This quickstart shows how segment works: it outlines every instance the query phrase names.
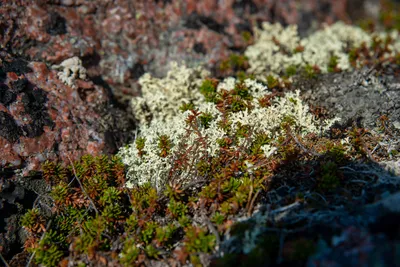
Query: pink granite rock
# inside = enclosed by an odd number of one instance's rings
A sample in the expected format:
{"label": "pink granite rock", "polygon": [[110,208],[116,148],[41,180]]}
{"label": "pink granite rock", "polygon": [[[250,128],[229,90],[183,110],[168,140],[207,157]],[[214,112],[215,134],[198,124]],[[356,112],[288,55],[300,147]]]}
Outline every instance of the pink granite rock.
{"label": "pink granite rock", "polygon": [[349,22],[361,14],[365,15],[364,2],[377,2],[373,0],[310,0],[293,1],[257,0],[244,1],[234,0],[221,1],[211,0],[180,0],[176,1],[144,0],[127,1],[123,0],[110,1],[100,0],[95,2],[87,0],[60,0],[50,1],[6,1],[0,8],[0,13],[5,15],[0,19],[0,26],[5,31],[2,38],[0,34],[0,44],[14,51],[19,51],[36,60],[43,60],[55,65],[66,59],[75,56],[81,57],[90,77],[102,77],[118,95],[138,95],[136,80],[147,70],[156,75],[165,74],[170,61],[186,61],[188,65],[204,64],[211,69],[215,69],[219,62],[234,52],[243,51],[252,39],[243,38],[243,34],[251,33],[254,26],[263,21],[279,22],[285,24],[297,24],[302,34],[314,23],[326,22],[331,23],[339,19]]}
{"label": "pink granite rock", "polygon": [[69,86],[60,81],[55,70],[49,70],[45,63],[35,62],[29,62],[11,57],[5,53],[1,53],[0,101],[0,168],[23,169],[23,174],[27,175],[31,171],[39,171],[41,163],[47,160],[66,162],[78,159],[85,154],[97,155],[104,152],[113,152],[119,144],[114,142],[125,142],[121,139],[121,134],[113,133],[128,133],[132,126],[128,118],[122,119],[123,112],[113,107],[110,98],[106,89],[89,81],[77,80],[75,88]]}

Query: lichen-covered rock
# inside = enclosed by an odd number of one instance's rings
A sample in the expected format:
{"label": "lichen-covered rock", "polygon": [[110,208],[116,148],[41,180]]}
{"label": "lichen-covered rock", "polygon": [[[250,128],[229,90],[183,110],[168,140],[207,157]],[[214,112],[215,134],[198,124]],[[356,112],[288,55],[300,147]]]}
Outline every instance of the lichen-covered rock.
{"label": "lichen-covered rock", "polygon": [[53,68],[54,69],[60,70],[57,74],[60,80],[61,80],[67,85],[73,88],[76,88],[75,83],[75,79],[80,79],[85,80],[86,76],[86,69],[82,66],[82,62],[78,57],[74,57],[65,60],[59,65],[54,65]]}
{"label": "lichen-covered rock", "polygon": [[324,22],[331,23],[339,19],[349,22],[353,18],[363,17],[371,9],[371,5],[365,5],[374,0],[349,1],[345,0],[307,1],[278,1],[272,0],[236,1],[225,1],[223,5],[216,1],[199,1],[195,0],[173,1],[139,0],[131,2],[123,0],[113,1],[69,1],[56,1],[57,4],[33,1],[7,1],[0,6],[0,27],[5,28],[0,38],[0,46],[16,52],[21,52],[34,58],[57,64],[66,59],[77,56],[82,59],[84,67],[88,69],[88,77],[101,75],[118,93],[134,95],[138,92],[131,87],[143,73],[150,72],[158,76],[166,75],[168,63],[174,61],[184,61],[191,67],[203,62],[212,69],[218,67],[218,62],[233,52],[241,51],[252,42],[253,28],[261,21],[279,22],[285,24],[298,24],[302,36],[314,22]]}
{"label": "lichen-covered rock", "polygon": [[[377,46],[377,38],[382,42],[390,38],[393,41],[388,50],[384,54],[380,56],[380,60],[385,60],[391,57],[395,57],[400,51],[399,31],[395,30],[388,32],[379,32],[369,33],[356,26],[346,24],[341,21],[329,26],[325,25],[323,29],[317,31],[304,38],[300,39],[297,29],[297,25],[291,25],[285,28],[280,23],[272,24],[264,21],[261,29],[255,28],[255,43],[246,48],[245,52],[250,66],[247,72],[253,75],[257,78],[265,81],[268,75],[272,75],[275,77],[286,75],[289,68],[293,68],[297,70],[308,67],[317,68],[319,72],[325,73],[339,71],[348,71],[353,69],[350,54],[351,51],[360,47],[365,47],[365,49],[370,49]],[[358,62],[355,67],[360,67]]]}
{"label": "lichen-covered rock", "polygon": [[[186,147],[193,147],[203,136],[206,141],[204,145],[205,149],[196,155],[197,160],[208,155],[213,157],[218,155],[221,146],[219,142],[224,138],[230,136],[243,126],[258,134],[265,134],[268,139],[274,140],[283,134],[282,121],[290,121],[295,124],[296,132],[301,135],[312,133],[320,134],[325,132],[338,118],[321,122],[310,113],[308,106],[303,104],[298,92],[287,92],[284,96],[273,98],[271,91],[260,83],[250,79],[242,81],[229,78],[216,87],[210,85],[220,97],[226,96],[227,100],[221,100],[217,103],[213,103],[207,100],[206,96],[200,93],[210,80],[200,83],[202,75],[193,75],[197,73],[205,73],[200,69],[194,70],[183,66],[179,67],[174,63],[171,70],[166,77],[161,79],[153,78],[147,73],[140,81],[143,85],[144,94],[142,98],[132,100],[132,109],[139,115],[140,121],[139,127],[140,133],[136,136],[136,140],[142,140],[140,146],[137,141],[121,149],[119,153],[127,167],[127,186],[141,185],[149,182],[160,189],[167,183],[166,178],[172,167],[171,163],[175,153],[182,149],[182,143]],[[202,124],[201,117],[195,120],[195,132],[187,134],[192,127],[189,122],[195,113],[199,113],[208,122]],[[267,157],[277,149],[270,145],[263,145],[262,149]],[[162,154],[161,144],[163,135],[168,141],[168,153]],[[182,110],[182,105],[193,104],[193,110]],[[264,97],[271,97],[270,103],[266,105],[261,104]],[[246,142],[244,137],[239,139],[237,147],[242,146]],[[179,177],[192,177],[189,169],[188,173],[184,172]],[[192,182],[183,178],[178,181],[184,183]],[[227,97],[229,91],[235,96],[231,98]],[[240,106],[236,110],[234,100]],[[239,93],[232,93],[236,90],[244,90]],[[223,110],[223,105],[227,105],[227,110]],[[149,113],[145,115],[142,110]],[[225,122],[226,128],[222,127]],[[146,152],[141,155],[142,151]]]}
{"label": "lichen-covered rock", "polygon": [[[346,73],[328,74],[323,76],[311,85],[310,83],[299,84],[299,89],[302,89],[304,98],[308,103],[326,108],[329,113],[335,114],[343,119],[343,123],[349,120],[358,120],[365,127],[372,129],[381,127],[380,117],[384,115],[388,118],[390,123],[397,127],[400,122],[400,91],[399,78],[395,75],[387,75],[376,77],[374,70],[365,68],[366,69]],[[397,66],[388,66],[385,71],[392,72],[396,71]]]}
{"label": "lichen-covered rock", "polygon": [[[2,52],[0,67],[1,71],[0,92],[0,160],[0,166],[4,168],[19,169],[26,175],[31,171],[38,171],[40,164],[47,160],[57,160],[64,162],[77,159],[87,153],[96,155],[106,151],[111,152],[127,140],[128,132],[132,129],[132,125],[124,112],[114,107],[110,104],[112,100],[105,88],[88,81],[76,80],[76,88],[65,85],[57,76],[56,71],[49,70],[44,63],[36,62],[28,62],[11,56]],[[107,113],[110,118],[105,118]]]}
{"label": "lichen-covered rock", "polygon": [[19,214],[23,209],[31,206],[38,194],[46,194],[46,186],[34,179],[42,164],[47,160],[58,162],[63,165],[68,164],[86,154],[97,155],[103,153],[111,153],[116,152],[117,148],[129,141],[132,135],[133,123],[126,112],[113,105],[113,100],[106,88],[89,81],[75,80],[73,88],[65,84],[59,78],[56,71],[48,68],[45,63],[37,62],[30,62],[12,56],[4,52],[0,52],[0,211],[4,220],[0,229],[0,252],[4,255],[12,254],[19,250]]}

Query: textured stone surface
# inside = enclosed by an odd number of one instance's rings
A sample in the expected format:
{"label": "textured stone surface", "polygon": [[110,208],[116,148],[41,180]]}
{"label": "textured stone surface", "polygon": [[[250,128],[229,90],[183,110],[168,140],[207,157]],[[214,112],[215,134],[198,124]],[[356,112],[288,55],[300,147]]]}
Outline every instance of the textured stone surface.
{"label": "textured stone surface", "polygon": [[87,153],[95,155],[105,152],[114,152],[118,146],[123,144],[133,126],[124,112],[114,107],[106,89],[90,81],[76,80],[76,88],[71,88],[58,79],[56,71],[48,69],[45,63],[35,62],[29,62],[12,57],[2,52],[0,69],[2,73],[0,84],[0,164],[1,168],[22,169],[25,176],[31,171],[38,171],[40,164],[47,160],[54,160],[64,162],[77,159],[82,155]]}
{"label": "textured stone surface", "polygon": [[126,112],[116,106],[108,88],[96,84],[91,81],[75,80],[75,88],[64,84],[57,76],[57,71],[49,69],[45,63],[25,60],[11,56],[5,52],[0,52],[0,211],[3,215],[0,221],[0,252],[4,255],[12,254],[20,250],[19,215],[27,208],[31,208],[37,194],[46,194],[46,189],[37,178],[36,172],[40,171],[42,162],[49,160],[64,164],[77,160],[84,154],[98,155],[102,153],[115,153],[117,148],[130,140],[134,125]]}
{"label": "textured stone surface", "polygon": [[400,81],[399,68],[395,66],[385,68],[385,74],[376,77],[376,72],[369,69],[365,69],[349,73],[329,74],[320,77],[318,81],[311,86],[307,83],[299,86],[304,90],[303,95],[304,99],[308,100],[311,104],[321,106],[327,109],[330,114],[334,114],[339,117],[345,122],[350,119],[360,120],[363,126],[371,129],[376,127],[380,116],[386,115],[391,123],[395,126],[399,123],[400,113]]}
{"label": "textured stone surface", "polygon": [[224,1],[210,0],[203,1],[191,0],[161,1],[151,0],[124,1],[120,0],[111,2],[103,0],[96,1],[76,0],[34,1],[9,1],[0,7],[0,12],[5,15],[0,18],[0,26],[5,34],[0,39],[0,45],[16,52],[20,51],[36,60],[44,60],[52,64],[57,64],[66,59],[75,56],[81,57],[90,77],[102,76],[118,94],[137,95],[136,80],[147,70],[158,76],[166,73],[170,61],[184,61],[191,67],[200,63],[212,69],[216,67],[219,61],[233,52],[243,51],[248,44],[252,42],[252,37],[243,38],[243,34],[252,33],[252,29],[262,21],[279,22],[283,24],[298,24],[300,33],[304,35],[314,22],[326,22],[331,23],[339,19],[350,22],[352,17],[356,19],[366,13],[364,2],[377,2],[373,0],[327,0],[321,1],[311,0],[292,1],[256,0],[249,1],[233,0]]}

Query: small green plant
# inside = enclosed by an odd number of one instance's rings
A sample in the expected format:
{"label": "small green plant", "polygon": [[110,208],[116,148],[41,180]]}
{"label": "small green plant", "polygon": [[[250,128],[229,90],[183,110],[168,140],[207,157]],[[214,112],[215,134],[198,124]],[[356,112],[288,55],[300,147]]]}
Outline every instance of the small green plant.
{"label": "small green plant", "polygon": [[119,202],[120,200],[120,195],[121,193],[117,188],[113,187],[109,187],[105,190],[104,190],[103,194],[100,199],[99,202],[100,204],[104,206],[109,205],[113,205]]}
{"label": "small green plant", "polygon": [[82,224],[82,234],[77,237],[74,242],[74,248],[79,252],[88,254],[92,253],[97,249],[101,250],[109,248],[109,242],[105,236],[107,229],[106,220],[102,217],[95,217],[97,218],[90,219],[86,221]]}
{"label": "small green plant", "polygon": [[202,126],[203,127],[207,129],[208,127],[209,129],[210,124],[213,119],[213,117],[211,113],[202,113],[199,117],[200,123]]}
{"label": "small green plant", "polygon": [[181,112],[185,112],[186,111],[195,109],[195,105],[192,103],[183,103],[179,108]]}
{"label": "small green plant", "polygon": [[45,221],[44,219],[37,208],[35,208],[27,211],[22,217],[20,221],[21,225],[29,232],[36,235],[40,233],[45,231],[45,224],[44,226]]}
{"label": "small green plant", "polygon": [[285,73],[287,77],[290,77],[296,75],[297,71],[297,67],[293,65],[289,65],[291,66],[287,67]]}
{"label": "small green plant", "polygon": [[58,242],[57,237],[57,233],[50,230],[50,231],[45,233],[43,237],[39,242],[38,247],[35,248],[30,251],[35,254],[35,262],[44,266],[49,267],[58,266],[59,262],[63,256],[64,254],[59,248],[57,245]]}
{"label": "small green plant", "polygon": [[314,66],[307,64],[304,68],[304,74],[305,78],[309,79],[313,79],[317,78],[317,76],[320,72],[320,70],[318,66]]}
{"label": "small green plant", "polygon": [[57,184],[62,181],[66,181],[67,175],[67,171],[63,168],[61,164],[58,164],[54,162],[48,161],[47,161],[43,164],[42,169],[43,173],[43,177],[48,184]]}
{"label": "small green plant", "polygon": [[236,112],[243,111],[247,109],[247,105],[245,101],[244,101],[238,96],[233,96],[230,108],[232,112]]}
{"label": "small green plant", "polygon": [[216,103],[218,101],[217,86],[217,81],[215,80],[204,80],[202,84],[199,89],[201,94],[204,96],[206,101],[208,102],[212,102]]}
{"label": "small green plant", "polygon": [[279,87],[279,80],[273,76],[272,75],[268,75],[266,79],[267,81],[267,85],[269,89],[273,89],[274,88]]}
{"label": "small green plant", "polygon": [[137,138],[135,142],[137,150],[138,150],[139,157],[141,157],[147,153],[144,150],[146,139],[144,137],[140,137],[138,138]]}
{"label": "small green plant", "polygon": [[172,147],[172,144],[169,137],[166,135],[162,135],[158,137],[160,138],[159,139],[158,146],[160,150],[160,156],[165,158],[166,157],[169,155]]}
{"label": "small green plant", "polygon": [[70,194],[70,188],[69,188],[67,183],[63,182],[60,182],[59,184],[53,187],[50,193],[50,195],[54,200],[57,206],[58,205],[62,205]]}
{"label": "small green plant", "polygon": [[318,185],[320,189],[329,191],[334,190],[338,187],[340,186],[340,180],[338,170],[339,172],[338,167],[335,162],[329,161],[321,165],[321,176],[320,180],[319,185]]}
{"label": "small green plant", "polygon": [[250,41],[252,37],[252,34],[248,31],[243,31],[241,34],[241,35],[244,41],[245,40],[246,42],[250,42]]}
{"label": "small green plant", "polygon": [[237,95],[241,97],[244,100],[252,100],[252,97],[249,89],[245,84],[241,82],[236,84],[233,90],[233,95]]}
{"label": "small green plant", "polygon": [[188,209],[186,205],[183,203],[179,201],[173,200],[175,199],[170,199],[170,201],[168,205],[168,210],[172,215],[172,216],[176,218],[181,217],[185,215]]}
{"label": "small green plant", "polygon": [[156,232],[156,228],[159,226],[154,222],[151,221],[147,222],[146,222],[142,231],[141,232],[141,241],[147,244],[151,243],[152,240]]}
{"label": "small green plant", "polygon": [[144,250],[146,254],[149,258],[158,258],[158,257],[160,253],[161,252],[157,250],[152,244],[148,244],[145,248]]}
{"label": "small green plant", "polygon": [[222,214],[218,212],[216,212],[211,219],[212,222],[218,225],[222,225],[223,224],[225,220],[225,216]]}
{"label": "small green plant", "polygon": [[171,223],[167,225],[162,227],[157,227],[156,232],[156,239],[159,244],[165,244],[172,239],[174,233],[176,232],[177,228],[174,224]]}
{"label": "small green plant", "polygon": [[341,70],[337,68],[338,63],[338,59],[339,59],[337,56],[333,55],[330,59],[328,65],[328,72],[338,72]]}
{"label": "small green plant", "polygon": [[184,246],[188,253],[204,252],[206,253],[213,250],[215,246],[216,238],[214,235],[209,234],[208,235],[204,229],[192,226],[185,228],[185,235]]}
{"label": "small green plant", "polygon": [[137,260],[140,253],[140,249],[136,246],[135,241],[133,238],[129,238],[125,241],[124,246],[122,252],[121,251],[119,262],[124,266],[131,266],[135,265],[136,260]]}
{"label": "small green plant", "polygon": [[246,56],[234,54],[231,54],[228,59],[225,60],[220,63],[219,68],[221,71],[225,72],[232,71],[230,72],[235,72],[247,69],[248,67],[248,59]]}

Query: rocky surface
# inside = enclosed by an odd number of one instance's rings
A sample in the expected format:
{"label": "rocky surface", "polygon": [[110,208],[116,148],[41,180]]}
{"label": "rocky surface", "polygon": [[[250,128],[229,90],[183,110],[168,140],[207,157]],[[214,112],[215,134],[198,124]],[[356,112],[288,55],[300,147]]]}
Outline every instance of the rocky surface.
{"label": "rocky surface", "polygon": [[400,70],[398,66],[394,65],[385,67],[385,71],[379,73],[373,68],[366,68],[357,71],[340,73],[323,75],[315,82],[304,82],[294,85],[303,91],[303,98],[313,105],[324,107],[330,114],[334,114],[342,119],[342,123],[352,120],[358,120],[362,126],[371,129],[381,126],[379,119],[382,116],[386,116],[396,129],[400,130]]}
{"label": "rocky surface", "polygon": [[278,22],[285,24],[298,24],[300,33],[304,35],[311,26],[324,22],[331,23],[337,20],[354,21],[367,14],[371,16],[377,16],[376,0],[359,0],[289,1],[257,0],[247,1],[237,0],[221,1],[209,0],[205,1],[189,0],[168,1],[146,0],[130,1],[120,0],[111,2],[105,1],[71,0],[37,1],[32,0],[7,2],[0,6],[0,12],[5,15],[0,18],[0,26],[4,34],[0,35],[0,46],[18,52],[35,60],[58,64],[65,59],[77,56],[81,58],[91,77],[102,76],[118,95],[136,95],[138,91],[136,81],[144,72],[151,72],[156,75],[162,75],[166,73],[168,62],[175,61],[185,61],[189,67],[204,63],[208,68],[216,70],[219,62],[233,52],[243,51],[248,44],[252,42],[252,28],[263,21]]}
{"label": "rocky surface", "polygon": [[27,61],[10,55],[5,52],[0,52],[0,199],[0,211],[3,215],[0,224],[0,246],[6,254],[17,244],[18,218],[17,214],[32,205],[36,194],[46,193],[42,183],[35,181],[36,174],[40,169],[41,165],[47,160],[59,162],[63,164],[79,159],[82,155],[89,154],[98,155],[104,153],[115,153],[118,147],[130,140],[134,124],[125,111],[119,108],[106,88],[91,81],[77,80],[75,88],[65,85],[57,76],[57,72],[48,68],[44,62]]}
{"label": "rocky surface", "polygon": [[[147,71],[157,76],[164,75],[171,60],[185,61],[188,66],[203,64],[217,73],[219,62],[233,53],[242,52],[252,41],[252,28],[263,21],[297,24],[302,36],[316,23],[340,21],[353,22],[367,15],[377,18],[377,0],[314,0],[286,1],[260,0],[246,1],[242,0],[216,1],[210,0],[200,1],[190,0],[168,1],[147,0],[127,1],[52,0],[46,1],[5,1],[0,4],[0,120],[0,229],[0,253],[10,259],[21,248],[21,230],[18,226],[19,217],[46,189],[37,172],[44,161],[49,160],[68,163],[86,154],[114,153],[117,148],[129,141],[134,125],[124,109],[114,100],[114,96],[136,96],[140,93],[137,83],[138,78]],[[375,128],[377,119],[382,115],[387,115],[394,126],[399,125],[399,90],[398,69],[393,68],[378,81],[372,73],[357,72],[325,75],[315,82],[302,85],[304,97],[309,103],[325,107],[329,113],[347,119],[362,118],[363,126]],[[376,258],[380,259],[395,249],[397,241],[387,240],[391,230],[398,233],[397,225],[389,224],[386,231],[382,220],[396,220],[398,211],[389,211],[367,226],[358,224],[359,217],[347,210],[339,216],[348,216],[340,224],[333,222],[338,237],[329,241],[330,249],[323,250],[324,244],[320,245],[321,251],[308,261],[308,266],[340,266],[344,263],[355,265],[365,263],[365,253],[377,248]],[[52,66],[78,55],[87,71],[87,80],[77,79],[74,88],[63,83]],[[380,204],[393,207],[385,202],[376,204],[371,199],[396,193],[397,187],[389,183],[388,188],[375,188],[365,194],[369,201],[361,203],[370,205],[363,212],[364,217]],[[387,257],[389,266],[396,262],[391,257]],[[398,162],[388,162],[400,170]],[[343,258],[339,258],[346,252],[351,253]],[[353,225],[361,227],[357,231]]]}
{"label": "rocky surface", "polygon": [[0,95],[0,146],[2,147],[0,164],[2,168],[23,169],[22,175],[27,175],[32,171],[38,171],[40,164],[47,160],[63,162],[80,158],[84,154],[112,153],[125,142],[133,125],[126,114],[114,105],[107,89],[90,81],[76,80],[77,86],[73,88],[64,84],[57,76],[56,71],[48,69],[45,63],[37,62],[29,62],[1,53],[1,69],[2,73]]}

